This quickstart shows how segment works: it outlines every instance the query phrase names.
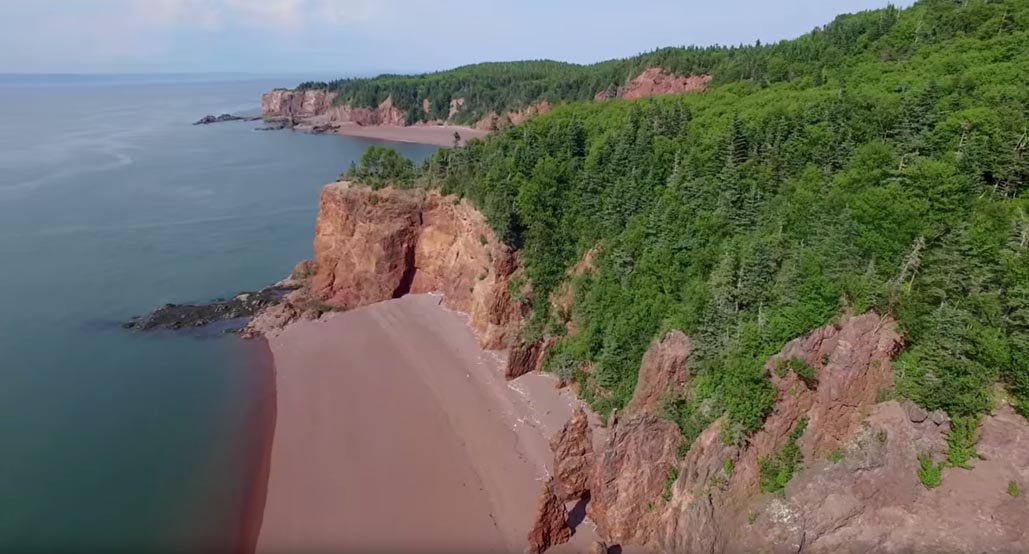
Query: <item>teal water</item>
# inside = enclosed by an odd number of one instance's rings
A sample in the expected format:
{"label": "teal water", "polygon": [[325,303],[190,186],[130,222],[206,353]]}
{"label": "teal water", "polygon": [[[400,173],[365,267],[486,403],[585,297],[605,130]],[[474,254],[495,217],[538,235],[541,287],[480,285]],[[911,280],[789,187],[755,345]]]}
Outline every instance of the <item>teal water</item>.
{"label": "teal water", "polygon": [[[112,551],[137,552],[223,549],[237,542],[253,480],[253,459],[266,432],[269,373],[262,344],[229,337],[128,334],[117,323],[167,302],[202,301],[268,285],[286,275],[297,260],[309,257],[319,190],[376,140],[252,130],[258,123],[232,123],[195,127],[190,123],[207,113],[256,112],[261,92],[296,81],[178,82],[173,79],[17,79],[0,79],[0,328],[0,551]],[[394,144],[399,151],[418,161],[435,147]]]}

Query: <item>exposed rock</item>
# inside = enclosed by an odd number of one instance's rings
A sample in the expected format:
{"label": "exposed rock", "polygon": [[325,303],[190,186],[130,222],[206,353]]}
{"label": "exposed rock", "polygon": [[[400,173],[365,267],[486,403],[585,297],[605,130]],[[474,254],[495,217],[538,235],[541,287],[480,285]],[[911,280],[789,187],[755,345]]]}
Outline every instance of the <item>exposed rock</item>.
{"label": "exposed rock", "polygon": [[553,479],[551,478],[544,484],[539,497],[539,508],[535,522],[528,536],[529,545],[528,552],[532,554],[541,554],[551,547],[567,542],[571,539],[572,532],[568,525],[567,512],[564,504],[555,493]]}
{"label": "exposed rock", "polygon": [[645,414],[619,421],[611,430],[597,463],[596,479],[590,492],[591,496],[587,511],[602,537],[612,542],[645,545],[651,542],[655,536],[661,512],[657,507],[663,503],[662,496],[670,473],[677,464],[677,451],[683,439],[680,430],[674,423]]}
{"label": "exposed rock", "polygon": [[680,94],[705,90],[708,83],[712,80],[712,76],[703,74],[685,75],[676,75],[665,71],[659,67],[651,67],[646,69],[639,75],[621,87],[616,87],[612,85],[596,94],[594,100],[599,101],[615,98],[635,99],[639,98],[675,94]]}
{"label": "exposed rock", "polygon": [[[914,424],[900,405],[891,401],[877,406],[847,446],[841,462],[819,461],[791,481],[782,499],[768,506],[747,532],[737,535],[739,549],[755,552],[774,552],[773,544],[800,544],[799,552],[811,553],[906,552],[1005,553],[1021,551],[1029,538],[1024,522],[1029,504],[1006,493],[1008,482],[1029,476],[1029,428],[1007,409],[984,419],[979,449],[993,454],[973,463],[974,470],[946,469],[939,489],[928,489],[919,482],[917,457],[930,441],[938,452],[946,449],[945,437],[930,420]],[[726,551],[734,551],[732,541]]]}
{"label": "exposed rock", "polygon": [[291,293],[281,302],[266,308],[255,315],[240,333],[243,338],[249,339],[275,332],[296,321],[318,319],[329,309],[316,299],[312,298],[306,288],[302,288]]}
{"label": "exposed rock", "polygon": [[[205,304],[166,304],[148,315],[134,318],[123,324],[123,328],[134,331],[173,330],[202,327],[213,323],[240,319],[250,317],[262,310],[280,303],[294,287],[288,283],[282,283],[254,292],[246,292],[240,293],[229,299],[221,299]],[[239,330],[240,325],[236,328],[226,329],[232,331]]]}
{"label": "exposed rock", "polygon": [[590,547],[588,551],[587,549],[587,554],[608,554],[608,548],[607,544],[601,541],[594,541]]}
{"label": "exposed rock", "polygon": [[637,384],[632,398],[625,408],[625,414],[630,415],[640,412],[658,415],[661,404],[669,394],[680,395],[685,392],[689,377],[687,364],[691,351],[690,339],[680,331],[671,331],[658,341],[654,341],[644,356],[639,372]]}
{"label": "exposed rock", "polygon": [[315,234],[313,271],[306,292],[311,301],[332,309],[349,309],[414,293],[438,292],[444,294],[447,307],[469,314],[470,323],[480,334],[480,341],[486,349],[507,347],[522,316],[522,305],[511,298],[507,282],[518,264],[514,254],[497,240],[481,214],[465,201],[422,190],[371,189],[342,182],[328,185],[322,190]]}
{"label": "exposed rock", "polygon": [[509,350],[508,357],[508,361],[505,372],[505,378],[509,380],[515,379],[531,372],[538,371],[541,364],[545,348],[543,342],[539,342],[530,344],[520,343]]}
{"label": "exposed rock", "polygon": [[259,117],[251,117],[237,116],[229,114],[222,114],[218,116],[208,115],[195,122],[193,125],[205,125],[217,123],[236,121],[253,121],[261,118]]}
{"label": "exposed rock", "polygon": [[562,429],[550,443],[555,456],[554,469],[557,496],[564,501],[576,500],[589,494],[594,471],[593,436],[585,410],[580,406]]}
{"label": "exposed rock", "polygon": [[[978,449],[984,458],[973,462],[974,470],[945,469],[941,486],[929,490],[918,480],[919,453],[942,459],[947,448],[948,423],[906,402],[875,403],[875,390],[893,384],[889,359],[901,344],[892,320],[871,314],[844,319],[838,326],[826,326],[790,343],[766,365],[780,394],[764,428],[742,445],[725,445],[721,439],[725,418],[718,420],[698,437],[689,450],[663,515],[657,541],[666,553],[795,553],[1017,552],[1029,537],[1022,522],[1028,506],[1005,492],[1008,483],[1029,477],[1029,425],[1005,406],[983,421]],[[802,416],[809,420],[807,430],[798,442],[805,460],[781,495],[761,495],[757,460],[774,453]],[[818,389],[809,390],[796,375],[775,371],[781,361],[800,358],[817,370]]]}
{"label": "exposed rock", "polygon": [[491,131],[502,129],[513,125],[517,125],[536,115],[543,114],[550,110],[551,106],[548,102],[543,101],[528,106],[520,110],[510,111],[504,114],[491,114],[479,120],[474,126],[477,129]]}

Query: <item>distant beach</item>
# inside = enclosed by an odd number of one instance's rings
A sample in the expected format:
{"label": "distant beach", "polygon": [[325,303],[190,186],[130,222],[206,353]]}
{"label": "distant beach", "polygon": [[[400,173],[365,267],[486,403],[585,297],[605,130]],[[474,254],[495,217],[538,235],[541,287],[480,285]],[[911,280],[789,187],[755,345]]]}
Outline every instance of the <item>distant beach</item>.
{"label": "distant beach", "polygon": [[[424,125],[402,126],[374,125],[360,125],[353,123],[342,123],[328,133],[332,134],[405,143],[424,144],[443,146],[453,146],[455,132],[461,136],[462,144],[467,140],[485,137],[490,132],[469,127],[448,125]],[[314,125],[310,122],[306,122],[297,126],[297,130],[310,130]]]}

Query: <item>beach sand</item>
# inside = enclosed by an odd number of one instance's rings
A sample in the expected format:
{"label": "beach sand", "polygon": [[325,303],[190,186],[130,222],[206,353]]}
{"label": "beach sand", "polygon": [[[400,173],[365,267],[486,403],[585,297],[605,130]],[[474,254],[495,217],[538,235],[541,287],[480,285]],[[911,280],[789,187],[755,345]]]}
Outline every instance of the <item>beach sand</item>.
{"label": "beach sand", "polygon": [[[509,384],[502,377],[503,362],[496,353],[482,351],[464,316],[440,306],[441,296],[413,295],[317,320],[297,323],[268,338],[276,364],[277,411],[263,522],[257,544],[258,553],[340,551],[363,552],[523,552],[536,510],[537,495],[553,460],[547,441],[571,415],[575,401],[567,390],[558,390],[552,377],[532,374]],[[581,552],[596,538],[591,528],[581,524],[572,543],[550,552]]]}
{"label": "beach sand", "polygon": [[[338,125],[329,133],[340,135],[375,139],[397,142],[427,144],[442,146],[453,146],[455,131],[461,135],[461,146],[468,140],[487,136],[489,132],[469,127],[448,125],[416,125],[410,126],[368,125],[360,125],[353,123],[343,123]],[[311,131],[314,127],[330,123],[326,117],[321,116],[306,119],[295,128],[300,131]]]}

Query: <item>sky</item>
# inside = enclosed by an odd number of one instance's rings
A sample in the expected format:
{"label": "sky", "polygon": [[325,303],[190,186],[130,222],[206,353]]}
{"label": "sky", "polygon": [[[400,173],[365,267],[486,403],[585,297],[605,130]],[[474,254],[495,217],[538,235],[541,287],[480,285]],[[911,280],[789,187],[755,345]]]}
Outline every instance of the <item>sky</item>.
{"label": "sky", "polygon": [[[303,0],[0,0],[0,73],[103,73],[230,72],[269,74],[308,74],[328,77],[436,70],[477,62],[543,58],[582,63],[627,56],[665,46],[753,43],[756,39],[767,42],[798,36],[840,14],[885,6],[886,0]],[[912,0],[894,0],[894,5],[907,6]]]}

